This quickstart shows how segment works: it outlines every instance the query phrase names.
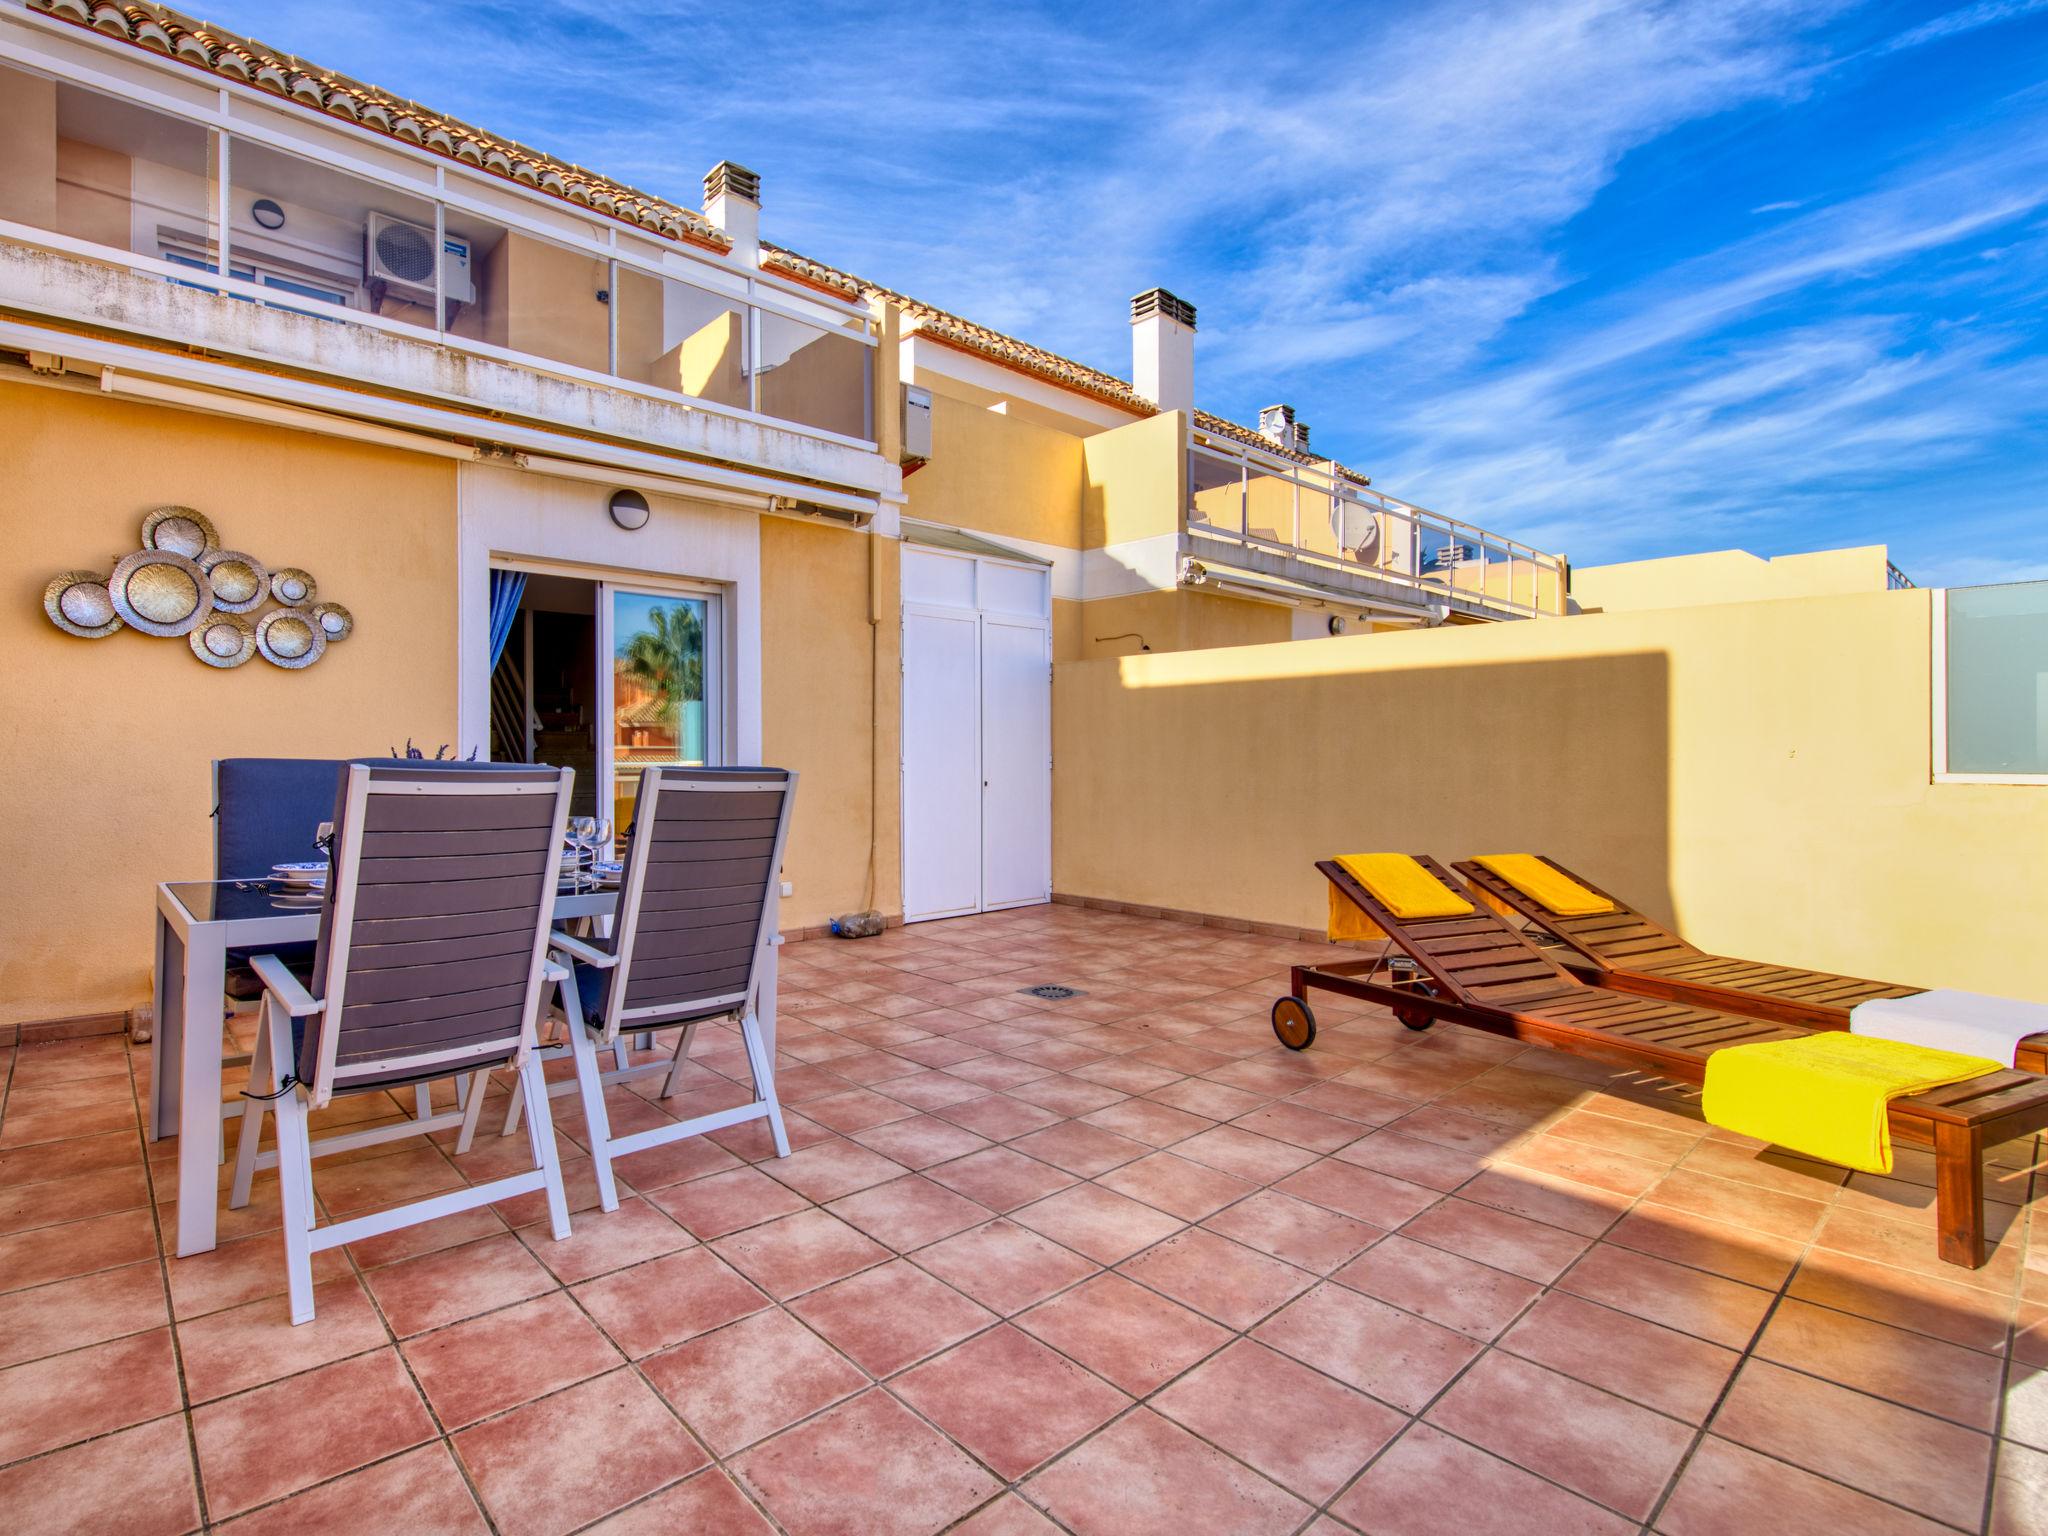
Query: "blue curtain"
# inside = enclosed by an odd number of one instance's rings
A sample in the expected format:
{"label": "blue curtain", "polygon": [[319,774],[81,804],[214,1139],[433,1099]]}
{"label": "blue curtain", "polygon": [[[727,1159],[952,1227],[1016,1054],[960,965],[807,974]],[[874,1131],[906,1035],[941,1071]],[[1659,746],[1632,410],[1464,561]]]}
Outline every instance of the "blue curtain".
{"label": "blue curtain", "polygon": [[526,581],[525,573],[493,568],[489,571],[490,615],[490,664],[494,671],[509,640],[513,619],[518,610]]}

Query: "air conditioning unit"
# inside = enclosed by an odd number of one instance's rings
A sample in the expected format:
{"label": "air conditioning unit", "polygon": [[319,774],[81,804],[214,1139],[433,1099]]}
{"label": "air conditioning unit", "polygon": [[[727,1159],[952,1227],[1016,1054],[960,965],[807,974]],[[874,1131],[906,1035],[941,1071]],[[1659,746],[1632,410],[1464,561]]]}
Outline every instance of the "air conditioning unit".
{"label": "air conditioning unit", "polygon": [[[365,234],[364,270],[367,281],[381,284],[394,296],[431,307],[434,299],[434,228],[374,213],[369,214]],[[451,236],[443,238],[441,252],[443,297],[454,303],[470,304],[475,298],[469,242]]]}

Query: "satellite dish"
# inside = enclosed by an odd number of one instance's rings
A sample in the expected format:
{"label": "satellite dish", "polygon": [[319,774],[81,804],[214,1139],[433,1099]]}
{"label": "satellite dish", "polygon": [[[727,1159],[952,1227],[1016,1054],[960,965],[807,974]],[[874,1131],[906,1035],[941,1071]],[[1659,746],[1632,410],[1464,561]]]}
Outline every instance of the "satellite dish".
{"label": "satellite dish", "polygon": [[1357,537],[1351,551],[1354,559],[1363,565],[1378,565],[1382,542],[1382,531],[1377,517],[1367,515],[1357,533]]}

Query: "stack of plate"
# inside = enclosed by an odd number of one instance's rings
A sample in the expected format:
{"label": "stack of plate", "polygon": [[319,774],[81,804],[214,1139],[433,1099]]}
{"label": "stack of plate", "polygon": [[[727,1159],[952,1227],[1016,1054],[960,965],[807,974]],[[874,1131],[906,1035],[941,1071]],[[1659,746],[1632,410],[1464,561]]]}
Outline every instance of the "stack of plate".
{"label": "stack of plate", "polygon": [[623,874],[623,862],[599,861],[592,865],[592,875],[600,884],[615,885],[619,883]]}
{"label": "stack of plate", "polygon": [[329,864],[326,860],[275,864],[271,870],[274,880],[289,891],[316,892],[324,889],[329,871]]}

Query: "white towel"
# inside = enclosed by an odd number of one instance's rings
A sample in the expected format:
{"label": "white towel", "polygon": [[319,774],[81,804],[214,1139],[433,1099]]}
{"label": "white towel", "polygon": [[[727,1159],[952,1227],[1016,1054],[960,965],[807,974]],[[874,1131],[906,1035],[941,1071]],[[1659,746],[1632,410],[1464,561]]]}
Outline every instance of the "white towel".
{"label": "white towel", "polygon": [[1962,991],[1937,989],[1901,998],[1872,1000],[1855,1006],[1851,1012],[1850,1032],[2012,1063],[2018,1042],[2031,1035],[2048,1033],[2048,1005]]}

